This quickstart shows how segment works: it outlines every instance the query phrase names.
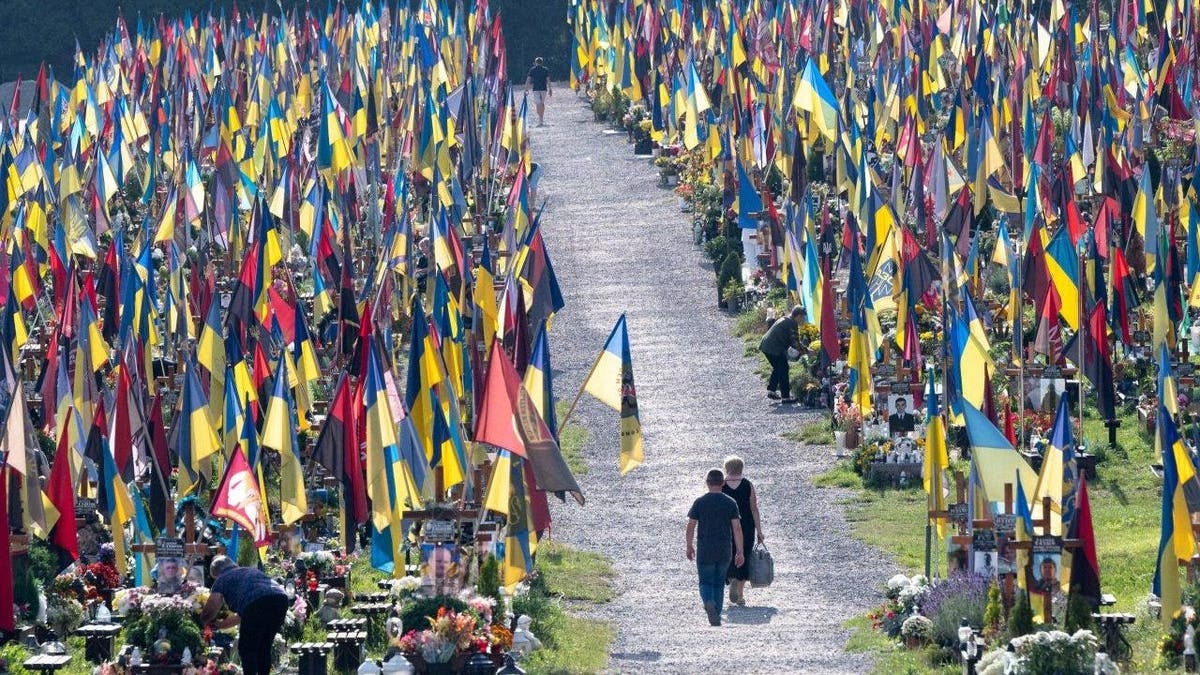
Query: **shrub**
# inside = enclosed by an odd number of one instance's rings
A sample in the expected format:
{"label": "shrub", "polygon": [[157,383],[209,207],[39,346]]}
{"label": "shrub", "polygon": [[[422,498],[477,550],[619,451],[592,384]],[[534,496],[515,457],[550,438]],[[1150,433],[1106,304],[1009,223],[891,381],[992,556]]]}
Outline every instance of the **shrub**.
{"label": "shrub", "polygon": [[933,641],[937,644],[948,647],[955,647],[958,642],[957,632],[963,617],[972,626],[978,627],[983,625],[990,579],[982,576],[962,574],[950,577],[933,586],[921,602],[921,613],[930,618],[933,623]]}
{"label": "shrub", "polygon": [[907,639],[917,639],[923,642],[927,641],[932,637],[933,629],[933,622],[926,617],[919,615],[913,615],[904,621],[901,627],[901,635]]}
{"label": "shrub", "polygon": [[1008,625],[1009,637],[1014,638],[1029,634],[1033,629],[1033,613],[1028,594],[1023,591],[1018,591],[1016,600],[1010,615]]}
{"label": "shrub", "polygon": [[983,624],[985,630],[995,633],[999,631],[1000,623],[1002,616],[1002,603],[1000,590],[998,584],[993,581],[989,587],[988,592],[988,600],[984,615]]}
{"label": "shrub", "polygon": [[718,274],[718,288],[723,290],[733,280],[741,281],[741,262],[740,257],[735,251],[730,251],[726,255],[720,267]]}
{"label": "shrub", "polygon": [[729,251],[727,240],[722,236],[719,235],[708,240],[704,245],[705,251],[709,258],[715,262],[724,260]]}
{"label": "shrub", "polygon": [[503,596],[500,592],[500,581],[499,564],[497,558],[492,555],[487,555],[481,565],[476,590],[481,597],[492,598],[496,601],[496,616],[502,616],[504,609]]}
{"label": "shrub", "polygon": [[468,609],[468,604],[456,597],[443,595],[430,598],[418,598],[403,608],[400,616],[405,631],[414,630],[420,631],[429,628],[429,618],[436,616],[439,608],[445,607],[456,612],[462,612]]}
{"label": "shrub", "polygon": [[1092,608],[1091,601],[1080,592],[1076,591],[1069,594],[1064,627],[1067,632],[1073,633],[1082,629],[1090,630],[1093,624],[1092,617]]}

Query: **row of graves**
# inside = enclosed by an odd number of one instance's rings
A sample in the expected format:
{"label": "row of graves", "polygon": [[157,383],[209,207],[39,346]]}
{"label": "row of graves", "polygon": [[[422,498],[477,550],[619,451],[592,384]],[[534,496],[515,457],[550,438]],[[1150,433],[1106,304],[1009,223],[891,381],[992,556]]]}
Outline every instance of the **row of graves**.
{"label": "row of graves", "polygon": [[[925,551],[924,573],[887,581],[887,600],[872,616],[877,629],[936,655],[953,645],[969,673],[987,651],[988,672],[1107,672],[1113,662],[1131,659],[1127,631],[1135,615],[1114,611],[1115,599],[1101,589],[1087,485],[1124,424],[1156,447],[1149,470],[1162,482],[1162,535],[1153,587],[1164,665],[1195,663],[1196,613],[1181,602],[1180,578],[1195,579],[1196,463],[1193,430],[1183,428],[1196,411],[1194,356],[1200,353],[1195,284],[1200,173],[1196,169],[1196,91],[1176,89],[1174,68],[1195,69],[1195,53],[1173,62],[1156,46],[1192,40],[1196,17],[1164,22],[1056,10],[1013,13],[1006,3],[935,2],[922,9],[873,12],[871,2],[817,8],[786,0],[766,8],[729,9],[715,2],[686,7],[651,0],[623,13],[582,8],[571,17],[575,44],[583,48],[602,35],[614,48],[578,64],[572,82],[590,98],[598,120],[618,102],[633,140],[642,127],[656,144],[661,187],[672,187],[692,216],[693,242],[713,259],[719,307],[770,322],[798,303],[806,312],[790,388],[794,399],[829,410],[837,452],[874,489],[923,488]],[[1143,71],[1127,56],[1136,52],[1161,65],[1157,86],[1138,92],[1121,84]],[[943,607],[971,607],[957,634],[947,634]],[[1047,667],[1065,654],[1087,654],[1084,665]]]}
{"label": "row of graves", "polygon": [[[144,673],[236,673],[236,631],[198,620],[209,595],[208,563],[218,554],[263,567],[292,598],[274,663],[305,675],[345,672],[511,673],[539,641],[511,608],[533,568],[538,536],[550,527],[547,493],[584,499],[558,447],[546,330],[563,302],[535,216],[525,107],[508,84],[499,14],[481,3],[366,3],[354,11],[203,14],[116,27],[110,48],[85,57],[74,90],[42,71],[28,121],[0,124],[0,175],[17,175],[0,193],[0,302],[9,301],[0,330],[4,463],[0,472],[0,551],[0,612],[0,630],[28,648],[25,669],[52,673],[85,660],[110,671]],[[636,401],[623,316],[587,390],[622,413],[622,472],[641,461]],[[72,141],[37,132],[63,125]],[[77,106],[53,105],[76,94],[86,99]]]}
{"label": "row of graves", "polygon": [[[440,468],[435,468],[436,491],[448,500],[401,513],[406,537],[390,575],[353,563],[369,554],[364,550],[347,555],[345,544],[371,546],[366,529],[343,529],[338,481],[328,476],[308,496],[313,508],[292,526],[275,522],[269,545],[259,552],[236,522],[216,517],[195,498],[166,503],[165,527],[153,541],[132,544],[128,553],[133,569],[121,572],[112,538],[85,486],[75,498],[75,522],[80,554],[30,601],[17,606],[18,615],[33,621],[18,625],[16,639],[35,653],[20,664],[29,671],[55,673],[80,658],[119,673],[237,673],[234,647],[238,628],[222,630],[200,624],[200,614],[208,598],[208,564],[216,555],[232,555],[253,566],[261,554],[267,571],[280,583],[292,601],[281,635],[276,639],[274,663],[305,675],[387,672],[521,672],[515,662],[542,645],[530,629],[531,617],[511,615],[511,586],[504,583],[514,559],[506,556],[506,545],[520,546],[518,539],[506,537],[506,517],[483,507],[491,462],[476,466],[470,489],[444,490]],[[49,557],[46,545],[17,530],[8,537],[14,568],[30,575],[33,557]],[[377,590],[363,591],[364,583],[353,584],[352,567],[377,580]],[[83,654],[71,653],[65,644],[72,635],[83,639]]]}

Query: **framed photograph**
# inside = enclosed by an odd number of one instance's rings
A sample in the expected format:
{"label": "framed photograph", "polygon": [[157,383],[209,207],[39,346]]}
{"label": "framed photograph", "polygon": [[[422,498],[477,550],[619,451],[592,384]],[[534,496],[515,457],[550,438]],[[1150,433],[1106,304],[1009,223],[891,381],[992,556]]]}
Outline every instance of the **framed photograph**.
{"label": "framed photograph", "polygon": [[421,543],[421,567],[423,583],[434,588],[456,590],[460,574],[460,559],[457,544],[451,543]]}
{"label": "framed photograph", "polygon": [[976,575],[991,577],[996,577],[999,573],[998,553],[993,550],[975,550],[973,553],[973,570]]}
{"label": "framed photograph", "polygon": [[185,561],[183,557],[160,557],[156,560],[155,579],[155,588],[157,593],[164,595],[172,595],[178,593],[186,579],[185,566]]}
{"label": "framed photograph", "polygon": [[888,400],[888,423],[889,435],[893,437],[906,435],[916,431],[916,419],[913,413],[913,396],[906,394],[892,394]]}

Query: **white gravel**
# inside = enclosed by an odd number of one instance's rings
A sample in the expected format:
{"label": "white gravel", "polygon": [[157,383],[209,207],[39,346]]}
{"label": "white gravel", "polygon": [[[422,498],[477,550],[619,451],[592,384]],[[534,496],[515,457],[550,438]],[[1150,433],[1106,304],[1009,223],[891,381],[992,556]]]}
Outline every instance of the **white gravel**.
{"label": "white gravel", "polygon": [[[563,86],[550,102],[546,127],[531,129],[533,154],[545,169],[538,196],[549,200],[542,226],[567,304],[550,331],[557,397],[563,401],[574,396],[619,313],[627,312],[647,462],[624,479],[617,474],[618,414],[585,396],[573,420],[592,432],[585,452],[591,471],[581,479],[588,505],[553,503],[555,539],[612,557],[618,574],[619,597],[596,611],[617,629],[610,666],[613,672],[665,673],[866,672],[872,667],[868,658],[844,653],[846,619],[860,614],[880,600],[877,587],[897,569],[887,557],[851,538],[840,502],[849,492],[811,487],[811,479],[834,463],[830,449],[803,448],[779,435],[813,417],[766,403],[764,384],[730,332],[731,320],[718,310],[711,263],[691,241],[690,222],[672,191],[657,187],[657,171],[647,158],[635,158],[623,135],[605,134],[586,107]],[[694,566],[685,559],[683,532],[687,508],[703,491],[703,473],[731,452],[742,455],[758,488],[767,541],[776,559],[776,581],[770,589],[748,591],[748,607],[728,610],[724,627],[709,627],[700,606]]]}

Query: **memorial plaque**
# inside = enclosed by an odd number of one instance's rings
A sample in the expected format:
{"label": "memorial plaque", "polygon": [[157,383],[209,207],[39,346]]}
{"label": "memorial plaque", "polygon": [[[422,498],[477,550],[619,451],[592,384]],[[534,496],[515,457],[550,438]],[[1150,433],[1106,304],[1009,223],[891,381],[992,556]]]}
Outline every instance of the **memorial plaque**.
{"label": "memorial plaque", "polygon": [[964,503],[962,504],[951,504],[948,509],[950,521],[957,523],[966,523],[968,518],[968,505]]}
{"label": "memorial plaque", "polygon": [[996,543],[995,532],[990,529],[978,529],[974,531],[972,542],[972,547],[978,551],[992,551],[996,550]]}
{"label": "memorial plaque", "polygon": [[1062,538],[1057,536],[1045,535],[1040,535],[1032,537],[1032,551],[1035,553],[1059,553],[1062,549]]}
{"label": "memorial plaque", "polygon": [[887,363],[877,365],[874,369],[876,375],[883,378],[894,378],[896,370],[894,366]]}
{"label": "memorial plaque", "polygon": [[1132,335],[1134,341],[1141,344],[1145,344],[1150,342],[1151,338],[1150,332],[1146,331],[1134,331]]}
{"label": "memorial plaque", "polygon": [[425,542],[432,543],[439,543],[452,542],[457,540],[456,529],[456,525],[454,521],[446,520],[430,520],[425,523],[422,530],[422,536]]}
{"label": "memorial plaque", "polygon": [[1043,379],[1056,379],[1061,378],[1062,374],[1061,368],[1055,365],[1048,365],[1043,370],[1041,374]]}
{"label": "memorial plaque", "polygon": [[892,391],[903,391],[905,392],[910,391],[911,385],[913,383],[906,381],[895,381],[891,383]]}
{"label": "memorial plaque", "polygon": [[1016,514],[997,514],[995,518],[995,528],[997,532],[1008,534],[1014,533],[1017,518]]}
{"label": "memorial plaque", "polygon": [[75,497],[74,512],[75,518],[79,519],[94,515],[96,514],[97,506],[97,501],[91,498],[79,497]]}
{"label": "memorial plaque", "polygon": [[1182,362],[1175,366],[1175,371],[1178,376],[1190,376],[1194,374],[1196,370],[1195,364],[1188,362]]}
{"label": "memorial plaque", "polygon": [[185,554],[185,547],[183,539],[179,538],[159,538],[155,544],[155,553],[158,558],[183,558]]}

